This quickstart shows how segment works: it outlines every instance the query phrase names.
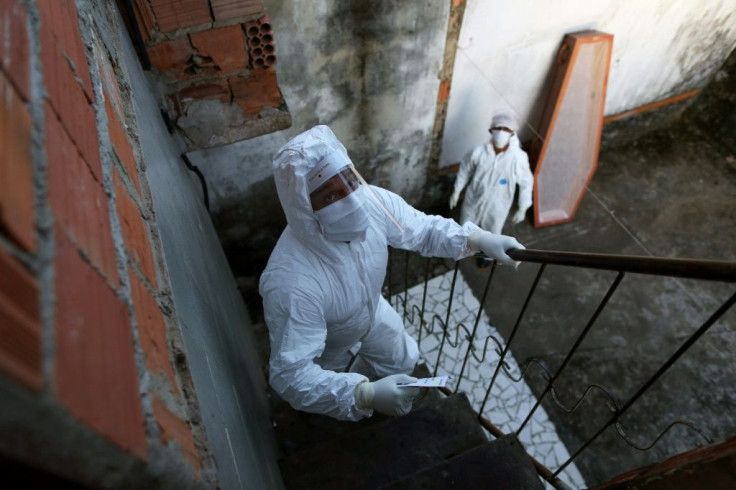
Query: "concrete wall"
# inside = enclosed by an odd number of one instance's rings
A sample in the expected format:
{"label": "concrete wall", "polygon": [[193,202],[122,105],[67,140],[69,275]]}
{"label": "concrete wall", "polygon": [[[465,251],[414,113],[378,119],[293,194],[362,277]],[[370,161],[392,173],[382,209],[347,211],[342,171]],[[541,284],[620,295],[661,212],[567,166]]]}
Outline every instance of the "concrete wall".
{"label": "concrete wall", "polygon": [[226,249],[238,250],[243,263],[235,269],[248,269],[247,261],[260,261],[266,257],[285,224],[272,183],[271,160],[276,151],[293,136],[317,124],[328,124],[345,145],[357,167],[370,182],[389,187],[412,201],[418,199],[427,180],[427,163],[439,84],[438,75],[441,66],[450,7],[449,0],[413,2],[376,1],[366,2],[273,0],[265,4],[273,26],[278,60],[276,66],[280,87],[292,116],[293,123],[291,129],[217,149],[200,151],[190,155],[204,173],[212,191],[213,213]]}
{"label": "concrete wall", "polygon": [[[691,109],[685,114],[686,118],[711,139],[731,152],[736,153],[736,106],[736,50],[734,50],[714,78],[713,82],[698,96]],[[729,162],[733,166],[733,161]]]}
{"label": "concrete wall", "polygon": [[93,488],[279,488],[280,482],[264,393],[265,383],[247,330],[250,322],[198,192],[179,157],[182,146],[167,133],[148,80],[144,78],[114,2],[8,0],[0,5],[2,32],[0,66],[0,318],[0,463],[4,484],[20,488],[47,488],[69,481]]}
{"label": "concrete wall", "polygon": [[654,0],[650,1],[622,0],[544,2],[525,0],[515,2],[468,0],[456,58],[444,136],[440,167],[457,163],[470,148],[487,140],[487,130],[492,114],[497,110],[511,108],[526,125],[519,133],[523,141],[534,136],[548,91],[552,62],[565,33],[593,29],[613,34],[614,42],[605,109],[606,116],[615,114],[706,85],[736,45],[736,0]]}

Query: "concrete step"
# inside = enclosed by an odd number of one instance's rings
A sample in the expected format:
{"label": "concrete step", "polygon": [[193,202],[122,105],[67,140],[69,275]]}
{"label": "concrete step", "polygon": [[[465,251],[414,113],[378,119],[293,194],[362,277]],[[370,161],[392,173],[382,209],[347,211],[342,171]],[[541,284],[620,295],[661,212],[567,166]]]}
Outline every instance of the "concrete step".
{"label": "concrete step", "polygon": [[528,456],[516,437],[512,434],[471,449],[432,467],[383,486],[380,490],[443,490],[447,489],[470,490],[484,490],[488,489],[501,490],[529,490],[544,489],[544,486]]}
{"label": "concrete step", "polygon": [[[269,398],[271,409],[271,416],[279,450],[282,459],[294,453],[332,439],[344,436],[361,430],[392,418],[376,413],[372,417],[356,422],[350,422],[340,421],[324,415],[312,414],[295,410],[270,389]],[[427,390],[423,398],[414,403],[413,410],[418,409],[424,405],[445,396],[435,389]],[[429,371],[425,365],[421,364],[416,367],[412,375],[416,377],[430,377]]]}
{"label": "concrete step", "polygon": [[487,437],[478,423],[466,396],[461,393],[447,398],[429,400],[420,408],[403,417],[388,419],[343,436],[317,444],[290,455],[280,466],[287,489],[374,489],[446,460],[487,442]]}

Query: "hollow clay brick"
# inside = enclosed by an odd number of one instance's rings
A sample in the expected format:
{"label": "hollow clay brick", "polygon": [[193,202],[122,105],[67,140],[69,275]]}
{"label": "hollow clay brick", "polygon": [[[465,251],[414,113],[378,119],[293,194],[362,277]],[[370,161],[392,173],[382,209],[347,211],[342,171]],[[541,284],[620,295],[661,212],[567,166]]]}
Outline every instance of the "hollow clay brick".
{"label": "hollow clay brick", "polygon": [[212,8],[216,21],[222,21],[250,16],[259,14],[264,11],[263,0],[210,0]]}
{"label": "hollow clay brick", "polygon": [[0,38],[0,60],[2,68],[19,93],[22,99],[26,102],[30,100],[30,56],[27,26],[27,15],[25,9],[18,0],[3,0],[0,4],[0,26],[3,34]]}
{"label": "hollow clay brick", "polygon": [[190,44],[187,36],[168,41],[164,41],[156,45],[147,47],[147,50],[151,64],[157,70],[162,73],[177,77],[183,77],[185,68],[186,69],[193,54],[193,50]]}
{"label": "hollow clay brick", "polygon": [[39,288],[36,280],[15,258],[0,248],[0,372],[35,391],[40,391],[42,385],[41,362],[41,330],[38,313],[39,309]]}
{"label": "hollow clay brick", "polygon": [[156,278],[152,247],[146,222],[142,215],[138,206],[122,184],[121,178],[115,169],[113,173],[116,196],[116,206],[122,229],[125,246],[131,258],[140,268],[150,283],[156,287]]}
{"label": "hollow clay brick", "polygon": [[119,159],[125,168],[127,174],[131,179],[139,196],[141,195],[141,191],[134,152],[123,126],[112,106],[109,97],[106,97],[105,102],[108,121],[108,129],[110,140]]}
{"label": "hollow clay brick", "polygon": [[12,85],[2,72],[0,72],[0,95],[2,102],[0,108],[0,147],[2,151],[0,158],[0,228],[6,231],[14,241],[28,251],[32,250],[35,246],[33,177],[30,147],[31,147],[31,119],[29,111]]}
{"label": "hollow clay brick", "polygon": [[248,77],[231,77],[229,81],[233,94],[234,100],[241,108],[245,114],[251,114],[258,113],[264,107],[279,107],[282,102],[282,97],[278,88],[276,75],[275,71],[268,69],[261,70],[253,70]]}
{"label": "hollow clay brick", "polygon": [[143,351],[147,369],[153,374],[164,373],[170,383],[174,393],[179,393],[178,387],[170,359],[167,338],[167,329],[163,315],[155,299],[131,269],[129,269],[133,307],[138,328],[140,344]]}
{"label": "hollow clay brick", "polygon": [[53,1],[45,0],[38,3],[41,16],[41,47],[44,60],[50,55],[50,51],[56,51],[61,58],[65,60],[67,67],[80,82],[88,102],[93,101],[93,96],[90,76],[84,44],[80,35],[78,15],[75,4],[73,0],[59,0]]}
{"label": "hollow clay brick", "polygon": [[189,424],[169,410],[158,397],[153,397],[153,406],[154,416],[161,431],[161,440],[165,445],[172,441],[178,443],[187,458],[191,462],[194,469],[198,472],[201,468],[201,464],[193,439],[192,433]]}
{"label": "hollow clay brick", "polygon": [[209,8],[208,0],[149,0],[160,31],[164,33],[183,28],[206,24],[212,21]]}
{"label": "hollow clay brick", "polygon": [[76,418],[122,448],[143,459],[147,458],[147,451],[138,378],[136,370],[129,310],[99,274],[81,255],[62,229],[57,227],[55,234],[56,250],[54,261],[55,276],[54,283],[56,302],[55,327],[55,393],[61,403]]}
{"label": "hollow clay brick", "polygon": [[197,49],[199,57],[209,57],[222,72],[227,72],[245,69],[248,63],[248,57],[244,34],[241,25],[236,25],[212,29],[190,34],[191,44]]}
{"label": "hollow clay brick", "polygon": [[46,146],[49,186],[49,201],[51,209],[57,223],[85,253],[91,262],[99,268],[113,286],[117,286],[119,282],[109,214],[108,199],[100,182],[96,180],[63,127],[48,104],[45,104],[45,118]]}

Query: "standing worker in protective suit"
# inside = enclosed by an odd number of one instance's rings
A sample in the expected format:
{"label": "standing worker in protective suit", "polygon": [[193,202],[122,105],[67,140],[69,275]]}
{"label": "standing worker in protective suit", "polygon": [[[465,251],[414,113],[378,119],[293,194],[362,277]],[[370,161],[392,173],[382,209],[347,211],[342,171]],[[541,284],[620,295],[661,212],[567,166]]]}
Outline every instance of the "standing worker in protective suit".
{"label": "standing worker in protective suit", "polygon": [[460,223],[470,221],[485,229],[497,234],[501,232],[512,204],[517,184],[519,188],[518,210],[512,218],[512,223],[516,224],[524,220],[527,210],[532,204],[533,176],[530,170],[527,154],[521,149],[513,117],[507,113],[500,113],[493,117],[490,130],[491,141],[475,148],[465,156],[461,162],[449,204],[451,210],[456,206],[461,192],[470,181],[462,206]]}
{"label": "standing worker in protective suit", "polygon": [[[273,161],[274,175],[279,197],[288,222],[260,279],[260,289],[271,343],[270,384],[276,392],[298,410],[328,415],[341,420],[357,420],[371,416],[374,410],[389,415],[402,415],[410,411],[418,389],[399,386],[416,380],[406,374],[412,372],[419,355],[417,344],[405,331],[401,318],[381,295],[388,257],[387,246],[415,251],[427,256],[462,258],[481,251],[503,263],[515,264],[504,251],[523,248],[514,238],[487,233],[471,223],[461,226],[452,220],[419,212],[397,195],[378,187],[368,186],[355,169],[344,147],[327,126],[317,126],[294,138],[279,150]],[[349,368],[356,354],[361,361],[361,373]]]}

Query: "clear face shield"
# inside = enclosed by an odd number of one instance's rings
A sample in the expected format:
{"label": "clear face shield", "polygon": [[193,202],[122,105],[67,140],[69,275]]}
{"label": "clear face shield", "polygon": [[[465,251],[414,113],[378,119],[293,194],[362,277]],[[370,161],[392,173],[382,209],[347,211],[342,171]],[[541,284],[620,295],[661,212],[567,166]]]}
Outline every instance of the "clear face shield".
{"label": "clear face shield", "polygon": [[338,152],[334,152],[322,160],[318,165],[308,176],[308,185],[310,202],[315,215],[322,225],[329,224],[328,220],[341,218],[343,214],[347,215],[348,210],[353,207],[348,201],[361,202],[354,197],[349,198],[353,193],[363,194],[375,202],[383,212],[403,234],[403,229],[391,212],[384,205],[371,186],[366,182],[346,156]]}

